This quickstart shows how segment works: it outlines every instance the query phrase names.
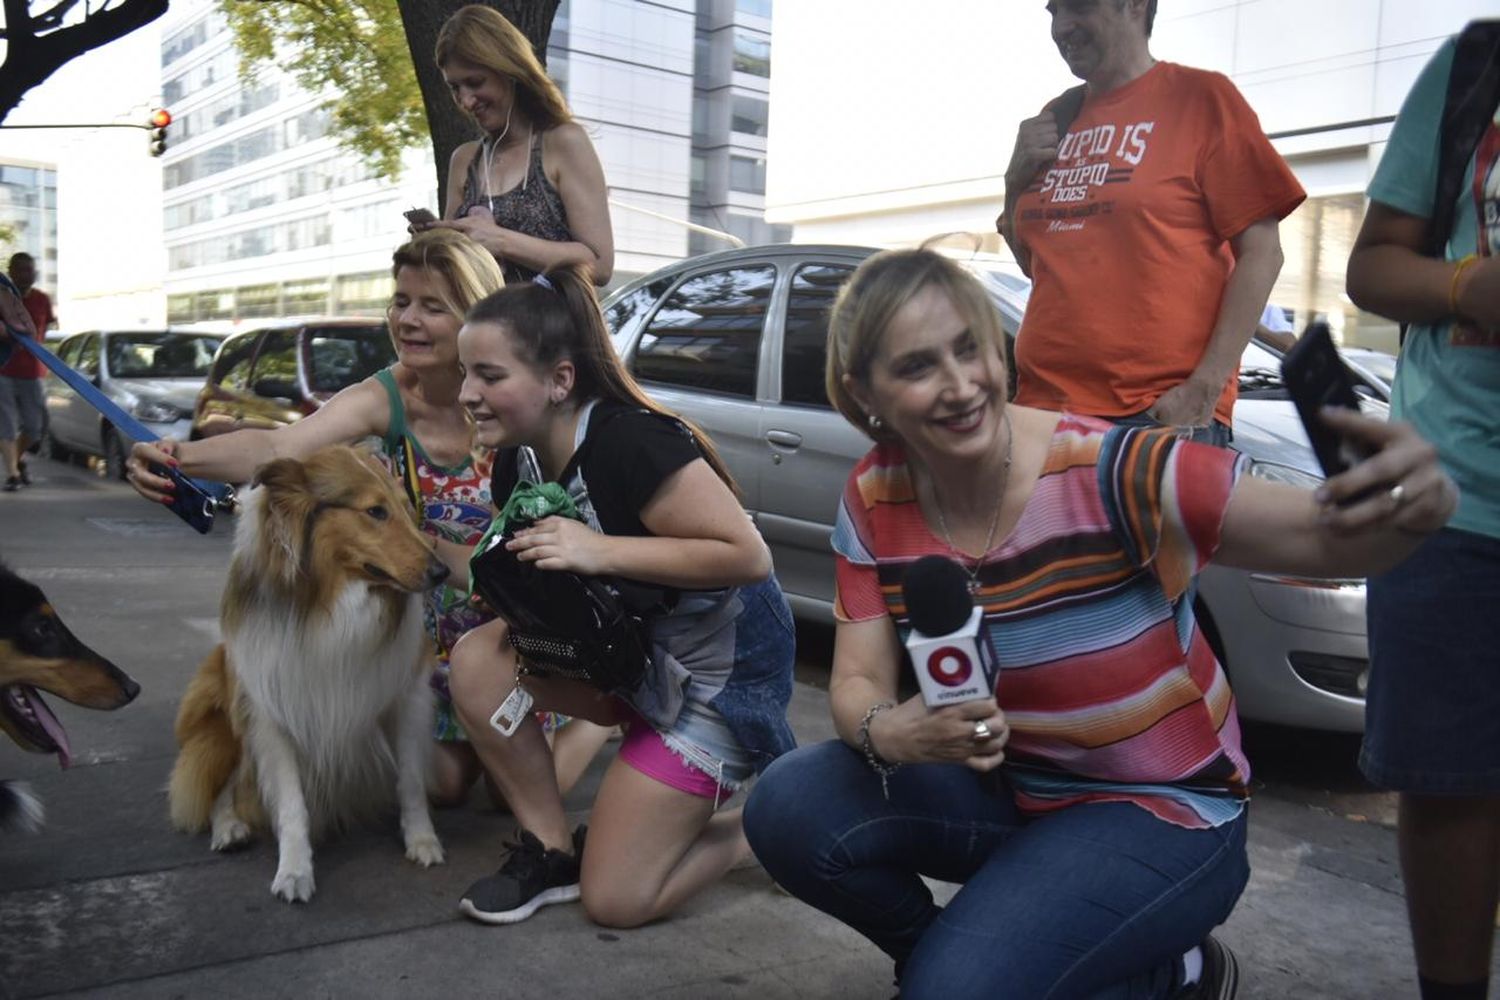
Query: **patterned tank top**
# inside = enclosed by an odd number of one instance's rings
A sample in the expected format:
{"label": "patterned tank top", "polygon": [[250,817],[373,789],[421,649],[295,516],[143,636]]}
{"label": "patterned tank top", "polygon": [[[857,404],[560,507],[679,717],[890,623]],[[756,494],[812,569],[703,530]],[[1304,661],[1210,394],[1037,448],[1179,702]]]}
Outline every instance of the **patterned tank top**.
{"label": "patterned tank top", "polygon": [[[388,464],[403,482],[414,482],[421,499],[422,529],[435,537],[469,546],[475,545],[492,519],[491,481],[492,451],[477,457],[471,454],[459,466],[442,466],[428,458],[419,441],[407,432],[403,402],[389,367],[375,374],[386,390],[390,407],[389,429],[381,445]],[[443,583],[426,594],[424,618],[429,636],[434,640],[439,657],[445,662],[452,645],[467,631],[489,620],[494,616],[475,608],[465,600],[466,592]],[[404,469],[407,454],[413,457],[413,469]]]}
{"label": "patterned tank top", "polygon": [[[542,150],[544,135],[533,134],[529,140],[530,150],[527,172],[520,183],[500,194],[488,195],[483,173],[486,154],[492,143],[490,138],[484,139],[469,164],[457,216],[466,216],[476,206],[488,208],[499,226],[530,236],[556,242],[572,242],[574,238],[569,228],[561,196],[545,175]],[[518,263],[506,261],[503,268],[507,283],[530,280],[537,272]]]}

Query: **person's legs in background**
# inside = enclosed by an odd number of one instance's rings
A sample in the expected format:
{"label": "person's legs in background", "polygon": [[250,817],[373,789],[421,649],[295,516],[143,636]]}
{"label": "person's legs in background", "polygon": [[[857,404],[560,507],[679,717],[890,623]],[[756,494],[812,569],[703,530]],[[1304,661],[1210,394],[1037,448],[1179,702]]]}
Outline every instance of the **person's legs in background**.
{"label": "person's legs in background", "polygon": [[1361,769],[1373,783],[1400,792],[1399,833],[1401,863],[1423,1000],[1485,998],[1491,968],[1496,907],[1500,900],[1500,622],[1492,610],[1500,605],[1500,540],[1450,528],[1431,538],[1406,562],[1369,582],[1368,623],[1372,663]]}
{"label": "person's legs in background", "polygon": [[4,462],[4,492],[14,492],[20,485],[18,435],[20,431],[20,420],[18,390],[19,380],[0,375],[0,456]]}

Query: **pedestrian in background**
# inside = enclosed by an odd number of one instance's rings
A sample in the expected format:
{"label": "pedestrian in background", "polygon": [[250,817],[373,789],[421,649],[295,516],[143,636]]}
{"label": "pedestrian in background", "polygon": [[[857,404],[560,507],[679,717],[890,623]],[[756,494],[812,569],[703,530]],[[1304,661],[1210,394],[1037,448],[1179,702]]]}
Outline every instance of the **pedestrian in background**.
{"label": "pedestrian in background", "polygon": [[1051,36],[1072,73],[1085,81],[1021,124],[1006,175],[1006,204],[998,226],[1033,285],[1016,351],[1018,404],[1136,423],[1193,428],[1195,439],[1222,444],[1229,441],[1239,362],[1283,261],[1277,224],[1305,198],[1304,192],[1233,84],[1224,75],[1155,60],[1148,49],[1157,0],[1053,0]]}
{"label": "pedestrian in background", "polygon": [[526,280],[538,273],[571,265],[584,265],[597,285],[607,284],[614,270],[614,244],[602,168],[588,135],[574,119],[559,88],[546,73],[525,36],[495,9],[473,4],[456,11],[439,32],[435,57],[456,102],[484,132],[484,138],[459,145],[450,161],[443,220],[429,225],[459,230],[486,247],[503,266],[508,281]]}
{"label": "pedestrian in background", "polygon": [[[1209,931],[1228,917],[1248,878],[1246,839],[1249,772],[1227,679],[1195,619],[1191,598],[1194,576],[1210,561],[1258,572],[1344,577],[1393,564],[1445,522],[1455,503],[1453,488],[1413,429],[1341,412],[1329,422],[1374,455],[1314,493],[1245,474],[1244,456],[1151,430],[1006,403],[1005,338],[992,302],[968,270],[930,251],[892,251],[867,258],[842,289],[830,319],[827,391],[842,415],[876,442],[850,475],[834,529],[837,623],[829,694],[839,739],[793,752],[769,768],[747,801],[744,827],[757,856],[781,886],[859,931],[893,958],[902,998],[1230,998],[1236,989],[1237,960]],[[994,697],[929,710],[920,696],[898,696],[910,623],[901,581],[912,562],[935,554],[955,560],[967,571],[1001,671]],[[948,906],[938,907],[922,875],[963,884]],[[1342,508],[1333,505],[1366,489],[1375,495]]]}
{"label": "pedestrian in background", "polygon": [[[1479,1000],[1487,995],[1500,885],[1500,515],[1500,131],[1495,104],[1478,109],[1483,127],[1476,150],[1462,150],[1450,232],[1433,232],[1445,206],[1438,204],[1441,123],[1456,50],[1452,38],[1440,47],[1407,95],[1369,188],[1370,205],[1348,265],[1347,292],[1360,307],[1408,324],[1392,391],[1392,415],[1411,422],[1436,448],[1441,462],[1462,490],[1457,512],[1447,528],[1424,543],[1413,558],[1369,581],[1367,610],[1371,665],[1361,769],[1374,784],[1398,791],[1400,859],[1423,999]],[[1500,24],[1489,22],[1493,40],[1479,89],[1500,90]]]}
{"label": "pedestrian in background", "polygon": [[[28,448],[40,441],[46,422],[44,383],[46,369],[41,361],[24,349],[18,349],[0,368],[0,452],[6,463],[6,478],[2,490],[10,493],[31,482],[26,455]],[[8,263],[8,275],[18,291],[36,337],[45,337],[45,330],[56,326],[56,317],[50,297],[34,284],[36,275],[35,262],[31,254],[19,251],[11,256]]]}

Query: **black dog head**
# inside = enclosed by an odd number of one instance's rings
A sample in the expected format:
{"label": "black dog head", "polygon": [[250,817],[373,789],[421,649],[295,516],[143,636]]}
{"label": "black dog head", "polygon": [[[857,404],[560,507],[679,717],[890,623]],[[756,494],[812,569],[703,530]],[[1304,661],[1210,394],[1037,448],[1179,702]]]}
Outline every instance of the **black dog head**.
{"label": "black dog head", "polygon": [[130,702],[140,691],[139,685],[114,665],[78,640],[59,618],[41,590],[0,564],[0,728],[25,750],[41,753],[56,753],[65,767],[69,761],[70,750],[64,729],[37,693],[41,689],[84,707],[113,710]]}

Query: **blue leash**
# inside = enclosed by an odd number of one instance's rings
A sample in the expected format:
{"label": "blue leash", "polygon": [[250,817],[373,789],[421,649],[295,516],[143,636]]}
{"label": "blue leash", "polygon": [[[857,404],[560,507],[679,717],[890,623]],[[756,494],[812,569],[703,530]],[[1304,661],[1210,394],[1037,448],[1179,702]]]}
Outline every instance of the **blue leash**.
{"label": "blue leash", "polygon": [[[116,427],[136,442],[153,442],[161,439],[106,396],[89,380],[69,366],[38,341],[22,335],[15,335],[10,339],[29,351]],[[171,510],[201,533],[207,533],[211,530],[216,510],[233,510],[235,497],[233,489],[227,484],[194,479],[175,469],[152,465],[153,471],[172,480],[177,488]]]}

